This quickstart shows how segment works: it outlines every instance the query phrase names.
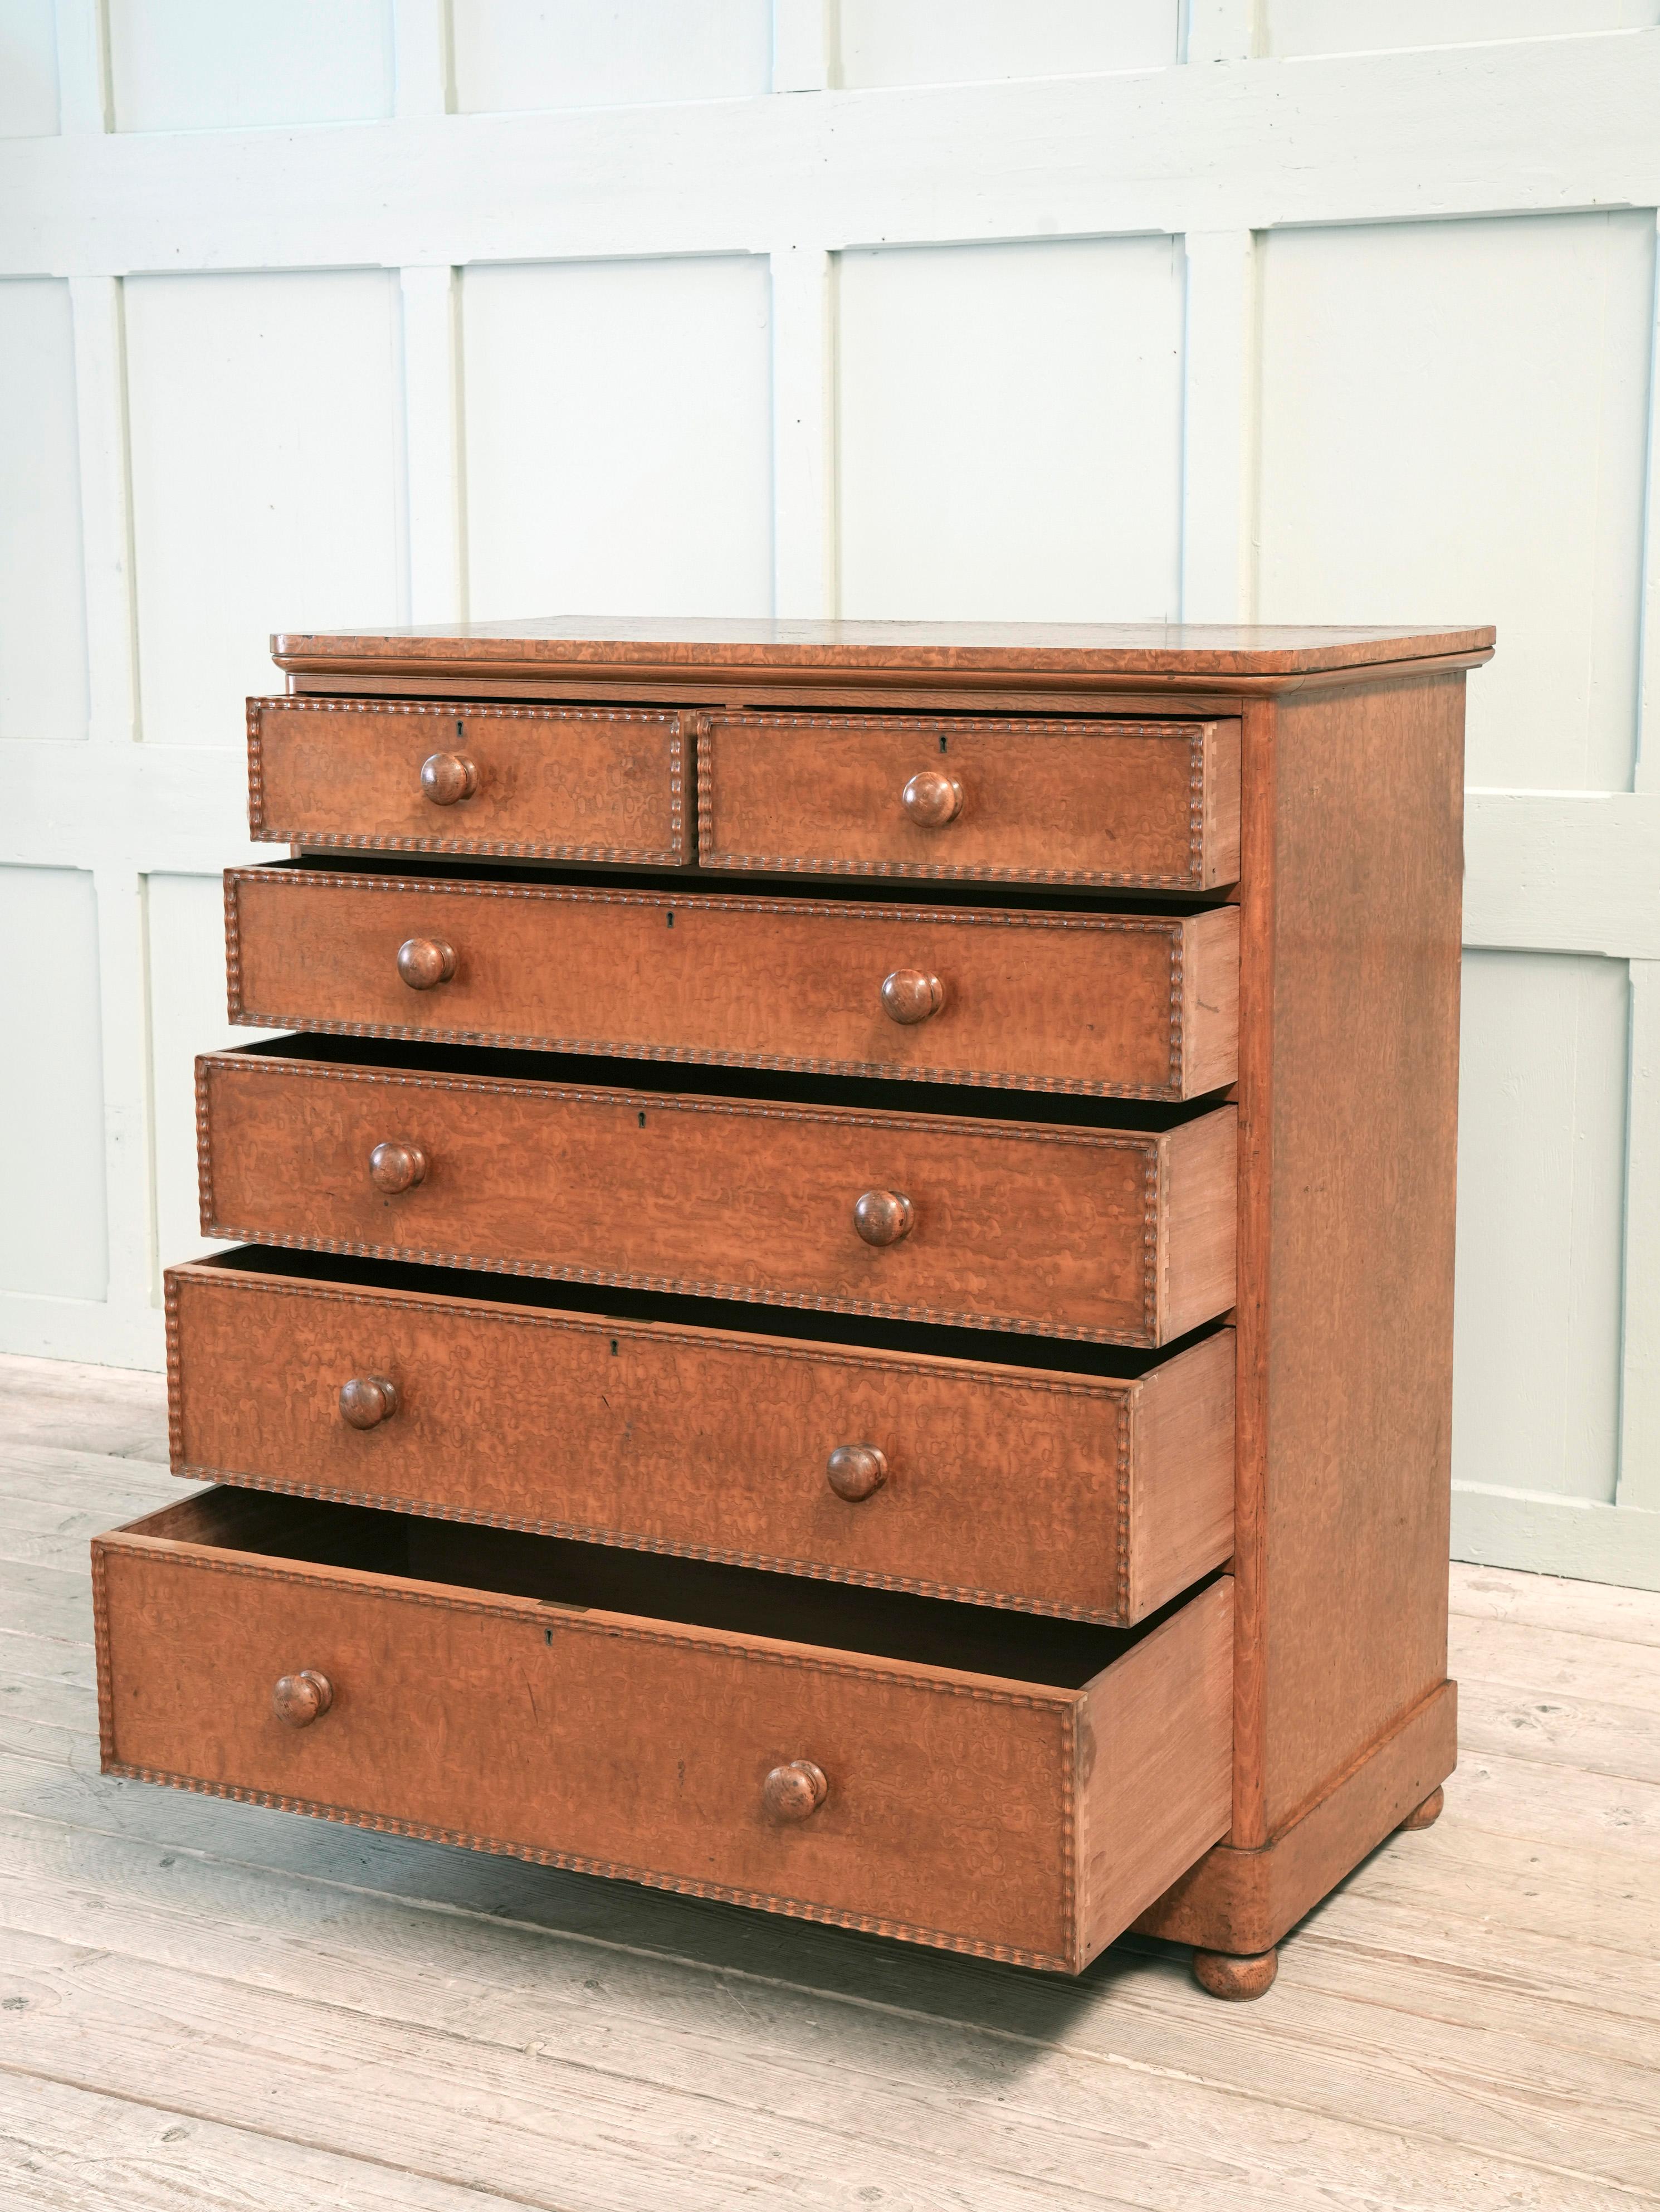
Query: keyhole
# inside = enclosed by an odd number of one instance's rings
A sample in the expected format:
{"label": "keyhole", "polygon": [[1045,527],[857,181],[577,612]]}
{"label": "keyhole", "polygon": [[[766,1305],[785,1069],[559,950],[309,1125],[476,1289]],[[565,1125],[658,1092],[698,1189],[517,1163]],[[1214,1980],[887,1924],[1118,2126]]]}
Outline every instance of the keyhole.
{"label": "keyhole", "polygon": [[939,750],[942,755],[946,754],[948,750],[948,738],[946,734],[941,734],[939,740]]}
{"label": "keyhole", "polygon": [[642,1110],[638,1116],[639,1127],[643,1129],[646,1125],[646,1114]]}
{"label": "keyhole", "polygon": [[671,930],[674,926],[675,918],[673,911],[669,911],[666,917],[667,926]]}

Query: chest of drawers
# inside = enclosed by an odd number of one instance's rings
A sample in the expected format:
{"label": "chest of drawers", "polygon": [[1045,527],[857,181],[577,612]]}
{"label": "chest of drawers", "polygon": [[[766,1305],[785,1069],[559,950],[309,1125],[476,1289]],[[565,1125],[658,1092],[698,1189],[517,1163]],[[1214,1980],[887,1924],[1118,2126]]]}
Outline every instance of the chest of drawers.
{"label": "chest of drawers", "polygon": [[215,1486],[94,1544],[105,1770],[1075,1973],[1128,1927],[1191,1944],[1204,1985],[1229,1996],[1267,1988],[1279,1939],[1391,1829],[1433,1819],[1457,1746],[1445,1617],[1463,685],[1492,633],[543,623],[410,635],[278,637],[287,692],[249,703],[251,824],[288,856],[225,878],[231,1018],[283,1034],[197,1063],[203,1231],[235,1248],[166,1278],[173,1468]]}

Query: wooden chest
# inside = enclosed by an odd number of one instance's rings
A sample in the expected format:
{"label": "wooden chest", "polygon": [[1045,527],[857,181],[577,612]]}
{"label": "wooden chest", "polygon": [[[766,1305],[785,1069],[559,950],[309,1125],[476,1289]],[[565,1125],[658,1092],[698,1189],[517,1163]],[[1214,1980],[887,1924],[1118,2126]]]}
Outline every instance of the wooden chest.
{"label": "wooden chest", "polygon": [[1433,1819],[1456,1748],[1445,1632],[1463,684],[1491,632],[1061,630],[662,623],[275,640],[287,692],[248,705],[251,828],[288,855],[225,878],[231,1018],[288,1034],[197,1063],[203,1231],[236,1248],[166,1278],[173,1468],[216,1486],[94,1544],[105,1769],[1074,1973],[1129,1926],[1191,1943],[1207,1988],[1259,1995],[1281,1937],[1390,1829]]}

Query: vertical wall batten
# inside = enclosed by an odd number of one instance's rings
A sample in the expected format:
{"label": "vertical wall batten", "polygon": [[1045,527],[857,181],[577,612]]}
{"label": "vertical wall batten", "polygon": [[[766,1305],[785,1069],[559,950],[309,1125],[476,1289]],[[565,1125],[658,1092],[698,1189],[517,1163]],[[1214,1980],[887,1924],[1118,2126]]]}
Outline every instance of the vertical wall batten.
{"label": "vertical wall batten", "polygon": [[132,556],[132,522],[122,286],[112,276],[70,279],[75,350],[88,660],[90,738],[104,743],[129,742],[140,736]]}
{"label": "vertical wall batten", "polygon": [[835,509],[834,258],[821,248],[809,246],[782,248],[771,255],[774,447],[774,611],[783,617],[818,617],[836,613]]}
{"label": "vertical wall batten", "polygon": [[454,108],[452,37],[450,0],[391,0],[394,78],[394,112],[399,119],[440,116]]}
{"label": "vertical wall batten", "polygon": [[1257,49],[1257,0],[1184,0],[1183,59],[1190,64],[1249,61]]}
{"label": "vertical wall batten", "polygon": [[109,1300],[112,1307],[137,1312],[148,1304],[152,1291],[151,1223],[154,1208],[149,1170],[148,1021],[142,884],[130,864],[93,868],[99,943],[106,1187],[109,1226]]}
{"label": "vertical wall batten", "polygon": [[1253,602],[1256,467],[1256,243],[1250,231],[1189,234],[1186,239],[1181,616],[1185,622],[1239,622],[1251,620]]}
{"label": "vertical wall batten", "polygon": [[415,622],[452,623],[466,619],[458,301],[456,271],[448,267],[407,267],[400,272],[401,285],[409,610],[406,619]]}
{"label": "vertical wall batten", "polygon": [[779,94],[823,91],[835,82],[835,0],[772,0],[772,91]]}
{"label": "vertical wall batten", "polygon": [[1617,1508],[1656,1515],[1651,1540],[1660,1552],[1660,1267],[1655,1256],[1660,1252],[1660,960],[1634,959],[1630,963],[1631,1005],[1621,1435]]}
{"label": "vertical wall batten", "polygon": [[60,129],[64,135],[102,134],[112,128],[107,17],[104,0],[56,0],[56,14]]}
{"label": "vertical wall batten", "polygon": [[[1621,1426],[1617,1507],[1660,1514],[1660,1269],[1655,1257],[1660,1251],[1660,960],[1633,957],[1630,963],[1630,1031],[1626,1180]],[[1635,793],[1660,804],[1660,253],[1657,253],[1651,340],[1638,725],[1633,779]],[[1659,1516],[1650,1535],[1651,1547],[1660,1558]]]}

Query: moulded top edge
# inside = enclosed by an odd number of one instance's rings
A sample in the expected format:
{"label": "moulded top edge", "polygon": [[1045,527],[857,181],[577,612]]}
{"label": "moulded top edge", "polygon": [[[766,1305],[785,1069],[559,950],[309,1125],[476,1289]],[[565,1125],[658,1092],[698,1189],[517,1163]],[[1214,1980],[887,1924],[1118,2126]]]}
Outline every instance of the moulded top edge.
{"label": "moulded top edge", "polygon": [[1381,628],[1177,624],[1062,624],[552,617],[519,622],[427,626],[366,632],[276,633],[270,645],[278,665],[321,667],[368,664],[418,671],[436,666],[611,669],[622,672],[733,669],[872,676],[1013,675],[1023,672],[1084,678],[1120,676],[1298,676],[1384,663],[1489,656],[1496,635],[1492,626],[1465,626],[1428,631]]}

